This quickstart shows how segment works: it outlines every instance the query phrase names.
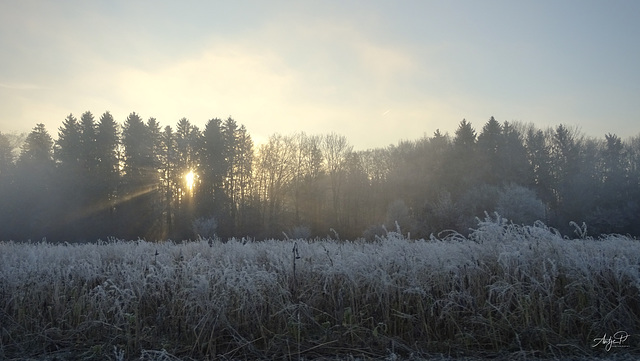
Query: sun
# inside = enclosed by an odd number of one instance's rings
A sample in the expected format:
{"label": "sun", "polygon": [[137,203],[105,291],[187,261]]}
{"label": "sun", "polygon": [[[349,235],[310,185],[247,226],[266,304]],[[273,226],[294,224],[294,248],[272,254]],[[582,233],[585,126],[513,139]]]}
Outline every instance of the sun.
{"label": "sun", "polygon": [[188,171],[190,172],[186,173],[184,177],[185,177],[186,188],[191,191],[195,185],[196,175],[193,171]]}

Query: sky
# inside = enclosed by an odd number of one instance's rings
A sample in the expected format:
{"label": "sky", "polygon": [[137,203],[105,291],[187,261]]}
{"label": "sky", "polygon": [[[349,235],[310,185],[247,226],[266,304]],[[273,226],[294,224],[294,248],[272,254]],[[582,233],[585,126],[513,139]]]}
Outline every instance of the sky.
{"label": "sky", "polygon": [[532,123],[541,128],[563,124],[579,128],[587,136],[601,137],[610,132],[625,138],[640,133],[640,0],[513,0],[283,1],[143,1],[70,1],[0,0],[0,132],[28,132],[38,123],[44,123],[54,139],[65,117],[91,111],[96,119],[107,110],[122,124],[131,111],[174,127],[183,116],[202,129],[209,119],[231,117],[245,126],[257,144],[274,133],[341,134],[357,149],[378,148],[431,135],[437,130],[453,134],[462,118],[472,123],[478,132],[492,115],[499,121]]}

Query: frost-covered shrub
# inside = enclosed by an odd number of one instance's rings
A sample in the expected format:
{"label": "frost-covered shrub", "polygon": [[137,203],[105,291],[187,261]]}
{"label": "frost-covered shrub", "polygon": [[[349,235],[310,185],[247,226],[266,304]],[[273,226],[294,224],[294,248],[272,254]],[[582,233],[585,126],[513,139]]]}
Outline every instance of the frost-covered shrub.
{"label": "frost-covered shrub", "polygon": [[519,224],[533,224],[536,220],[545,220],[545,205],[537,196],[534,191],[522,186],[515,184],[509,184],[501,187],[487,184],[472,188],[461,197],[456,203],[456,208],[460,210],[457,222],[457,230],[466,234],[476,223],[476,219],[483,216],[483,214],[496,212],[505,218]]}
{"label": "frost-covered shrub", "polygon": [[435,201],[426,203],[424,208],[425,220],[429,223],[423,225],[426,234],[439,232],[445,230],[455,229],[457,227],[457,223],[460,212],[456,205],[453,201],[449,192],[444,191],[438,195],[438,197]]}
{"label": "frost-covered shrub", "polygon": [[207,239],[210,239],[215,237],[218,224],[216,219],[213,217],[201,217],[193,220],[192,225],[192,229],[195,234],[199,237]]}
{"label": "frost-covered shrub", "polygon": [[481,184],[470,189],[461,196],[456,202],[456,207],[459,211],[455,229],[464,234],[468,234],[469,230],[476,225],[476,218],[481,216],[486,212],[491,212],[495,211],[500,191],[499,187],[493,185]]}
{"label": "frost-covered shrub", "polygon": [[534,191],[525,187],[515,184],[506,185],[499,193],[495,210],[499,214],[515,223],[531,225],[536,221],[545,219],[545,204],[539,199]]}

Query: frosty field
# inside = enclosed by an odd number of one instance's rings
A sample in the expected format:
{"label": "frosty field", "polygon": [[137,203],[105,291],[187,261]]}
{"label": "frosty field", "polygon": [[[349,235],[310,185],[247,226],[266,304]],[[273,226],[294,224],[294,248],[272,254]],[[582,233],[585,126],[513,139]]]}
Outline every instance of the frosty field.
{"label": "frosty field", "polygon": [[[606,357],[638,352],[640,341],[640,241],[623,236],[564,238],[544,225],[519,226],[488,218],[467,238],[453,234],[427,240],[413,240],[394,232],[374,242],[328,240],[272,240],[257,242],[242,240],[206,240],[158,243],[116,240],[95,244],[0,243],[0,359],[33,358],[65,353],[80,359],[204,359],[311,358],[330,355],[352,355],[363,358],[397,355],[401,357],[514,355],[518,357]],[[607,339],[617,333],[619,338]]]}

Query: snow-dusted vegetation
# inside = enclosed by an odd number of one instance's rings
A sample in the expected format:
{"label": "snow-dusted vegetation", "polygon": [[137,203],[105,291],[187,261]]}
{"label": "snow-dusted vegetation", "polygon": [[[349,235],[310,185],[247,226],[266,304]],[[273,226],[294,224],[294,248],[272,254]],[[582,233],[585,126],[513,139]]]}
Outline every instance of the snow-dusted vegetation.
{"label": "snow-dusted vegetation", "polygon": [[[8,359],[72,351],[86,359],[135,359],[155,356],[188,358],[267,358],[348,354],[369,356],[400,355],[483,355],[505,352],[528,356],[583,356],[606,353],[604,346],[592,347],[596,338],[622,331],[634,336],[640,332],[640,241],[616,234],[592,240],[584,235],[584,228],[577,228],[577,239],[567,239],[540,223],[530,226],[511,225],[499,218],[486,218],[468,238],[454,233],[427,240],[414,240],[393,231],[371,242],[330,240],[273,240],[258,242],[243,240],[150,243],[114,240],[96,244],[0,243],[0,358]],[[623,347],[609,352],[633,351],[639,341],[632,336]]]}

